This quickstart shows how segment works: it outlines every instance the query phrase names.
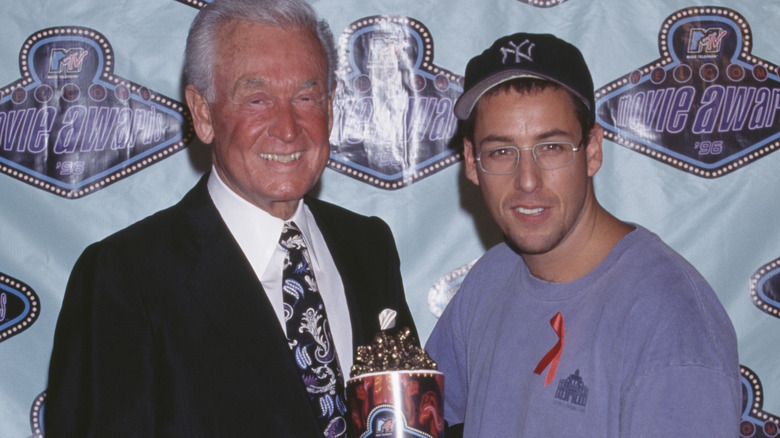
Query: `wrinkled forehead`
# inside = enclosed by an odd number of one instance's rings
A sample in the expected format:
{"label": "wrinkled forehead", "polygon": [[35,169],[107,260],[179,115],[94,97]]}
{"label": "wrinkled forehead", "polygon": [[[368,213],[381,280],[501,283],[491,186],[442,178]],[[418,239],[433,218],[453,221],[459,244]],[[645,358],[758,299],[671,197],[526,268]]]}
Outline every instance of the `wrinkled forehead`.
{"label": "wrinkled forehead", "polygon": [[215,71],[230,69],[259,69],[293,77],[303,74],[312,76],[306,80],[317,80],[328,75],[328,61],[326,52],[316,34],[310,29],[298,26],[290,27],[257,23],[245,20],[229,20],[220,30],[217,48],[217,61],[214,67]]}
{"label": "wrinkled forehead", "polygon": [[326,58],[326,51],[315,30],[305,26],[296,24],[281,24],[260,22],[236,18],[225,20],[221,23],[216,34],[216,48],[218,57],[223,56],[231,57],[236,52],[240,52],[248,47],[263,50],[272,51],[278,47],[290,48],[291,44],[296,44],[286,54],[290,59],[303,58],[307,59],[311,62],[319,62],[321,58]]}

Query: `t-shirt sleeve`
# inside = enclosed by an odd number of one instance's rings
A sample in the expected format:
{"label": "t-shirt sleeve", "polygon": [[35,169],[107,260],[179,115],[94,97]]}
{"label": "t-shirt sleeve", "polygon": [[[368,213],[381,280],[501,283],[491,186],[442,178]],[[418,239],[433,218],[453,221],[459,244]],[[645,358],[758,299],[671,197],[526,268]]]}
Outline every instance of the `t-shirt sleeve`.
{"label": "t-shirt sleeve", "polygon": [[741,385],[738,380],[721,370],[695,365],[665,367],[644,375],[626,393],[625,399],[621,404],[621,436],[644,437],[699,436],[733,438],[739,434],[738,426],[740,418],[741,394]]}
{"label": "t-shirt sleeve", "polygon": [[444,418],[451,425],[464,422],[465,413],[468,391],[466,346],[460,319],[459,304],[460,300],[457,293],[443,313],[428,340],[425,348],[433,360],[437,362],[438,368],[444,375],[445,380],[444,385]]}

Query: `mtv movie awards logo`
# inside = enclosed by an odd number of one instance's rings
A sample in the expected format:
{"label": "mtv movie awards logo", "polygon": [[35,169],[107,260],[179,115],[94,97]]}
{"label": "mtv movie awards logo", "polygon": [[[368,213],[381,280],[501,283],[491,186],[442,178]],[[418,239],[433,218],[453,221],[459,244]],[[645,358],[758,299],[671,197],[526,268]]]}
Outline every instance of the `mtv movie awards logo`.
{"label": "mtv movie awards logo", "polygon": [[742,401],[742,419],[740,425],[739,437],[748,438],[776,438],[780,433],[780,417],[769,413],[763,410],[763,395],[765,394],[763,386],[757,375],[750,369],[742,365],[740,371],[741,376],[743,400]]}
{"label": "mtv movie awards logo", "polygon": [[185,123],[185,111],[180,103],[114,74],[115,55],[107,39],[95,30],[78,27],[62,27],[42,30],[29,37],[21,49],[19,61],[22,78],[0,89],[0,171],[22,181],[66,198],[77,198],[91,193],[130,175],[184,148],[190,135]]}
{"label": "mtv movie awards logo", "polygon": [[338,86],[334,101],[334,116],[329,167],[359,180],[384,189],[398,189],[441,170],[458,161],[460,157],[456,150],[450,146],[450,141],[457,129],[457,121],[451,109],[462,91],[462,78],[433,64],[433,39],[424,25],[408,17],[392,16],[373,16],[352,23],[339,40],[340,63],[338,73]]}
{"label": "mtv movie awards logo", "polygon": [[46,392],[44,391],[37,396],[34,401],[30,411],[30,425],[32,433],[31,438],[43,438],[45,434],[43,418],[45,409],[45,404]]}
{"label": "mtv movie awards logo", "polygon": [[[740,425],[740,436],[747,438],[774,438],[780,436],[780,417],[765,411],[763,407],[763,397],[765,390],[757,375],[749,368],[742,366],[741,370],[743,393],[742,421]],[[749,283],[750,296],[756,307],[767,314],[776,318],[780,318],[780,257],[759,268],[752,276]]]}
{"label": "mtv movie awards logo", "polygon": [[661,58],[634,71],[597,90],[597,120],[605,129],[605,138],[679,169],[704,178],[716,178],[736,170],[780,148],[780,79],[777,65],[752,55],[753,39],[748,23],[740,14],[727,8],[709,7],[694,7],[675,12],[664,23],[658,36]]}
{"label": "mtv movie awards logo", "polygon": [[40,302],[35,292],[27,285],[11,277],[0,273],[0,343],[20,333],[30,327],[38,318],[40,311]]}
{"label": "mtv movie awards logo", "polygon": [[446,307],[459,289],[466,275],[474,265],[478,259],[476,259],[446,274],[438,279],[431,287],[428,292],[427,299],[428,307],[432,314],[438,319],[441,315]]}
{"label": "mtv movie awards logo", "polygon": [[755,272],[751,278],[750,283],[750,292],[751,298],[755,305],[764,312],[776,318],[780,318],[780,257],[762,267]]}

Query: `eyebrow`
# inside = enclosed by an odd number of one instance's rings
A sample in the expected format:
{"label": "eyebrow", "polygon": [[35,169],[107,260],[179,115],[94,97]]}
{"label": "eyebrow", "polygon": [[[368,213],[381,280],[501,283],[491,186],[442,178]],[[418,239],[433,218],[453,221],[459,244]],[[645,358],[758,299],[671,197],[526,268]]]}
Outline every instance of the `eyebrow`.
{"label": "eyebrow", "polygon": [[[536,136],[534,141],[535,143],[545,141],[550,139],[550,138],[562,136],[571,137],[571,134],[563,130],[556,128],[552,129],[544,132]],[[508,136],[495,134],[491,134],[481,140],[479,144],[481,146],[485,144],[494,143],[512,143],[515,139]]]}
{"label": "eyebrow", "polygon": [[262,88],[266,85],[267,81],[263,79],[255,78],[251,78],[238,83],[236,88]]}
{"label": "eyebrow", "polygon": [[[247,88],[252,89],[261,89],[266,87],[268,83],[267,79],[259,78],[251,78],[244,80],[237,83],[235,88],[236,90],[241,89]],[[301,89],[313,88],[317,86],[321,83],[321,80],[315,78],[311,78],[302,82],[299,87]]]}
{"label": "eyebrow", "polygon": [[315,87],[319,85],[321,81],[315,78],[313,78],[301,83],[301,88],[311,88]]}

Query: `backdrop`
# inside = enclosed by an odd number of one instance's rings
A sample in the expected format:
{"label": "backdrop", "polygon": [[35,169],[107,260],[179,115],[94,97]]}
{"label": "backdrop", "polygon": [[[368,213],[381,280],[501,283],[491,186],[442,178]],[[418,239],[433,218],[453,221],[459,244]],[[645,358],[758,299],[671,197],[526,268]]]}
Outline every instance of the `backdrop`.
{"label": "backdrop", "polygon": [[[451,108],[461,89],[466,62],[501,36],[519,31],[552,32],[580,47],[591,67],[597,92],[598,121],[607,129],[604,165],[595,178],[597,197],[615,215],[650,228],[693,263],[710,282],[729,313],[738,334],[743,383],[743,421],[735,436],[776,437],[780,410],[780,234],[777,226],[780,215],[779,153],[780,95],[778,28],[780,1],[670,0],[313,0],[313,5],[329,21],[339,44],[340,64],[331,160],[315,193],[321,198],[387,220],[396,235],[408,299],[424,342],[471,263],[501,238],[487,216],[477,190],[464,178]],[[183,52],[188,25],[206,0],[5,0],[0,3],[0,404],[0,437],[42,436],[47,369],[54,329],[67,279],[78,254],[90,243],[177,201],[208,167],[204,146],[193,142],[182,97]]]}

